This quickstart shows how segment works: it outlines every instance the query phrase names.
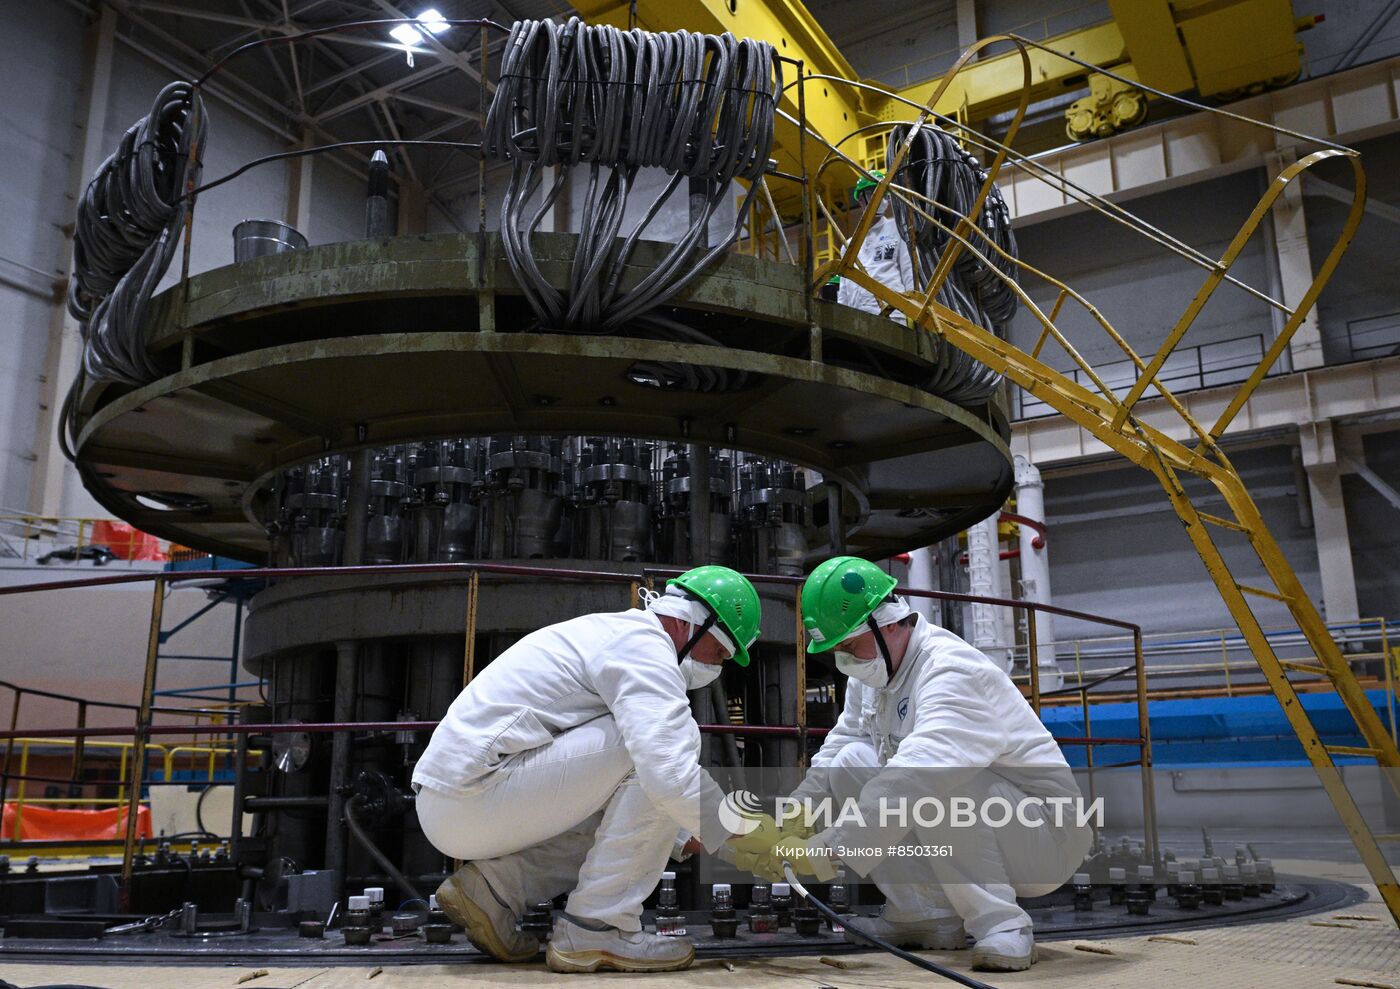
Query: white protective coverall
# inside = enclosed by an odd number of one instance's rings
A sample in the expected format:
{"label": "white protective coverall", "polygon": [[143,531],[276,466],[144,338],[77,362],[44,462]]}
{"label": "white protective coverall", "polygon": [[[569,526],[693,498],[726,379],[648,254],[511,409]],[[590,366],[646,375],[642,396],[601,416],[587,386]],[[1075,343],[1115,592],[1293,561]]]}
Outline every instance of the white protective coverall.
{"label": "white protective coverall", "polygon": [[[914,282],[911,256],[892,216],[887,212],[875,220],[858,253],[858,259],[870,277],[896,291],[907,292],[913,288]],[[840,280],[837,302],[841,304],[872,313],[877,313],[884,307],[873,294],[858,285],[848,276]],[[899,322],[905,322],[903,315],[895,311],[890,315]]]}
{"label": "white protective coverall", "polygon": [[850,868],[873,879],[888,899],[884,917],[898,923],[959,915],[973,938],[1031,926],[1030,917],[1016,904],[1016,896],[1041,896],[1058,887],[1081,863],[1092,842],[1092,829],[1077,824],[1075,807],[1066,808],[1063,827],[1053,827],[1053,812],[1040,827],[908,828],[853,827],[839,823],[842,801],[857,800],[864,822],[880,823],[879,801],[930,795],[947,801],[952,794],[972,796],[979,806],[990,796],[1005,799],[1015,806],[1024,796],[1079,799],[1080,792],[1059,747],[1002,668],[959,637],[919,616],[900,665],[889,685],[877,690],[848,677],[843,712],[812,761],[812,770],[793,794],[797,800],[835,797],[836,825],[815,836],[814,843],[832,848],[884,848],[889,844],[948,845],[951,856],[887,859],[839,855]]}
{"label": "white protective coverall", "polygon": [[475,862],[501,900],[519,917],[528,905],[572,890],[565,910],[573,916],[601,921],[624,931],[639,931],[642,900],[655,888],[681,827],[698,835],[707,849],[716,850],[728,835],[715,814],[724,793],[699,764],[700,732],[691,715],[676,648],[655,613],[634,609],[623,612],[587,615],[533,631],[492,661],[457,697],[433,735],[413,774],[420,824],[429,841],[445,855]]}

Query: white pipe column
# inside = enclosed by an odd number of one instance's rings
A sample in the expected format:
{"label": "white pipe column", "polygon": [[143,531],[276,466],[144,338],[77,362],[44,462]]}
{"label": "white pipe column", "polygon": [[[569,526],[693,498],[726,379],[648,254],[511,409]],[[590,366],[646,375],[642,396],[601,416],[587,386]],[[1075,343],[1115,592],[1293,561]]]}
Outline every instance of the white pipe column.
{"label": "white pipe column", "polygon": [[[971,595],[989,597],[1003,597],[997,528],[999,512],[968,529],[968,565]],[[970,625],[973,645],[1001,664],[1009,673],[1011,666],[1011,656],[1001,640],[1001,624],[996,605],[974,603],[969,606],[971,615]]]}
{"label": "white pipe column", "polygon": [[1353,623],[1358,620],[1359,612],[1354,566],[1342,488],[1337,436],[1331,421],[1315,421],[1302,424],[1298,433],[1308,481],[1322,594],[1322,612],[1327,623]]}
{"label": "white pipe column", "polygon": [[[907,584],[911,589],[931,591],[935,589],[935,577],[933,557],[934,548],[926,547],[910,551],[907,580]],[[926,620],[933,621],[937,610],[935,606],[937,602],[933,599],[924,597],[910,597],[909,602],[914,611],[922,615]]]}
{"label": "white pipe column", "polygon": [[[1027,525],[1021,525],[1019,539],[1021,578],[1021,596],[1023,600],[1044,604],[1052,604],[1048,556],[1048,546],[1037,530]],[[1043,483],[1039,470],[1026,458],[1018,454],[1014,459],[1014,467],[1017,514],[1043,525],[1045,520]],[[1064,682],[1056,660],[1052,616],[1044,613],[1034,613],[1040,686],[1041,691],[1058,689]]]}

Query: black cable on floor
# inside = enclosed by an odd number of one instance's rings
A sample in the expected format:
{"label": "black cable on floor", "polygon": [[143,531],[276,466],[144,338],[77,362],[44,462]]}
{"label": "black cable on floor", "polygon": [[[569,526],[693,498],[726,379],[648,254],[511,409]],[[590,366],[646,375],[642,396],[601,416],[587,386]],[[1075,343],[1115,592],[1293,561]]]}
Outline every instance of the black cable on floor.
{"label": "black cable on floor", "polygon": [[920,968],[971,989],[997,989],[988,984],[909,952],[864,931],[852,924],[850,918],[839,915],[807,889],[796,876],[790,864],[785,862],[784,869],[790,887],[806,900],[821,913],[834,923],[840,925],[885,951]]}

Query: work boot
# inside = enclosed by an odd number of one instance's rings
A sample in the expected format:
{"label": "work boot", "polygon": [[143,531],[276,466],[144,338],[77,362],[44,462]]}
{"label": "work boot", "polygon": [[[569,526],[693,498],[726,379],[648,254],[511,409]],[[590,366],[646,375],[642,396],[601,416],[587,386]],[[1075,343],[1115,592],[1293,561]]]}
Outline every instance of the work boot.
{"label": "work boot", "polygon": [[1037,955],[1031,927],[1023,927],[1016,930],[997,932],[977,940],[972,953],[972,966],[974,970],[1011,972],[1029,969],[1037,959]]}
{"label": "work boot", "polygon": [[689,968],[695,956],[694,944],[683,938],[659,935],[643,932],[625,932],[611,926],[601,925],[601,931],[583,926],[568,916],[561,916],[556,920],[546,954],[547,966],[553,971],[563,973],[591,973],[603,970],[626,972],[663,972]]}
{"label": "work boot", "polygon": [[[872,918],[852,918],[861,929],[898,947],[937,950],[959,950],[966,947],[966,935],[961,918],[956,916],[899,922],[887,920],[883,915]],[[852,943],[868,945],[873,944],[859,935],[847,924],[844,938]]]}
{"label": "work boot", "polygon": [[497,896],[475,863],[467,863],[450,876],[436,891],[438,905],[450,920],[464,928],[468,940],[480,950],[503,962],[520,962],[532,960],[538,953],[540,946],[537,939],[516,929],[516,915]]}

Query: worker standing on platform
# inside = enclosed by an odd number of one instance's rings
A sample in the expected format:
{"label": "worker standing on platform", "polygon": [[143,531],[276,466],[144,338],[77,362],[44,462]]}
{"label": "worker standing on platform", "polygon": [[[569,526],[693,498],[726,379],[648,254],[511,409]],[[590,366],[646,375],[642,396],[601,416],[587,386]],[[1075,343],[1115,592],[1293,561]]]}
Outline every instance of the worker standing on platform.
{"label": "worker standing on platform", "polygon": [[[848,676],[843,712],[811,762],[813,768],[778,813],[785,835],[767,869],[773,873],[784,858],[819,879],[831,874],[835,858],[874,880],[887,899],[881,917],[864,923],[872,933],[896,944],[948,950],[965,947],[967,932],[974,936],[973,968],[1006,971],[1027,969],[1036,960],[1031,920],[1015,897],[1043,895],[1059,887],[1082,862],[1092,842],[1092,830],[1065,809],[1081,795],[1059,747],[1001,666],[956,636],[912,612],[906,600],[892,593],[897,582],[870,561],[848,556],[825,561],[806,579],[801,596],[803,622],[811,638],[808,653],[834,652],[837,668]],[[959,824],[930,811],[884,816],[878,808],[901,809],[900,800],[938,799],[942,808],[964,799],[977,808],[1012,807],[1017,816],[1009,823],[984,808],[985,820]],[[819,821],[796,812],[825,798],[855,802],[867,827],[852,828],[841,822],[814,834]]]}
{"label": "worker standing on platform", "polygon": [[[898,292],[908,292],[914,288],[913,265],[908,247],[900,233],[892,211],[893,196],[887,194],[881,201],[880,212],[870,228],[857,254],[860,264],[871,278]],[[876,297],[849,277],[840,279],[837,301],[843,305],[877,314],[885,307]],[[858,179],[852,194],[853,205],[856,209],[855,217],[858,223],[884,173],[877,169]],[[904,315],[893,312],[892,318],[904,323]]]}
{"label": "worker standing on platform", "polygon": [[[688,967],[695,954],[690,941],[641,931],[642,903],[659,879],[681,828],[714,852],[730,834],[716,815],[725,794],[699,764],[700,732],[690,712],[686,693],[717,678],[725,658],[747,667],[760,622],[760,598],[747,578],[723,566],[701,566],[670,581],[664,594],[649,594],[644,607],[618,613],[590,614],[536,630],[502,653],[460,693],[435,731],[413,774],[417,813],[425,836],[446,856],[468,861],[437,890],[438,904],[478,948],[503,961],[528,961],[540,951],[537,939],[515,928],[527,905],[571,892],[547,949],[547,963],[557,972],[664,971]],[[777,827],[768,816],[738,842],[758,848],[777,839]]]}

